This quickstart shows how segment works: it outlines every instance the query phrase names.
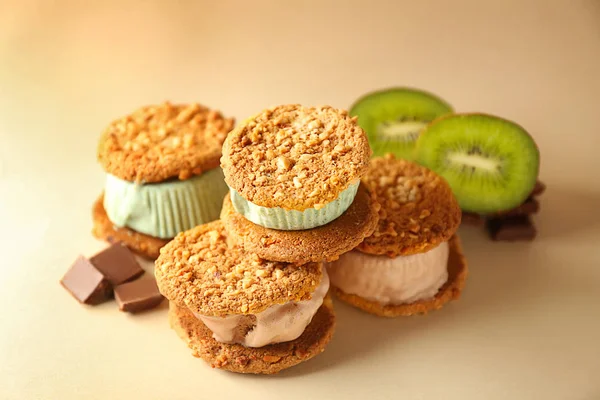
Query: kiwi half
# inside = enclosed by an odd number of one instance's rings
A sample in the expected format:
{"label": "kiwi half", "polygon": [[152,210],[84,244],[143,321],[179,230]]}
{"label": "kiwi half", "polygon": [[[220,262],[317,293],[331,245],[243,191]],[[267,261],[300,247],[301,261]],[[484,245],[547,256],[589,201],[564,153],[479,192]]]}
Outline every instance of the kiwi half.
{"label": "kiwi half", "polygon": [[482,214],[511,209],[523,203],[535,186],[539,170],[539,151],[533,139],[522,127],[511,121],[485,114],[456,114],[435,120],[422,132],[417,141],[415,152],[417,162],[439,174],[447,180],[463,210]]}
{"label": "kiwi half", "polygon": [[348,113],[352,116],[358,116],[358,123],[367,134],[374,156],[381,156],[389,152],[393,153],[398,158],[413,160],[415,143],[420,133],[432,120],[443,115],[451,113],[453,109],[448,103],[436,96],[421,90],[401,87],[383,90],[370,93],[357,100]]}

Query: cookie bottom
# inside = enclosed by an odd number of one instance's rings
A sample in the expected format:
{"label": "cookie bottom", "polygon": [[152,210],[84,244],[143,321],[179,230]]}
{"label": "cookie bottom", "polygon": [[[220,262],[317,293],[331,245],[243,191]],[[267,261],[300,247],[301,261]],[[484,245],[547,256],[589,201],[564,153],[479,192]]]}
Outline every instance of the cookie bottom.
{"label": "cookie bottom", "polygon": [[375,230],[378,222],[378,213],[380,206],[375,201],[365,186],[361,183],[353,203],[339,218],[323,226],[308,230],[294,231],[285,231],[266,228],[251,222],[235,211],[229,195],[225,197],[221,217],[230,238],[237,244],[265,259],[282,262],[297,263],[332,261],[338,259],[340,255],[353,249]]}
{"label": "cookie bottom", "polygon": [[216,341],[212,336],[212,332],[187,309],[179,307],[171,302],[169,308],[169,318],[171,326],[186,343],[192,351],[192,355],[203,359],[214,368],[218,368],[238,373],[261,374],[274,374],[310,359],[324,351],[326,346],[332,337],[335,329],[335,317],[331,297],[327,294],[323,303],[301,336],[293,341],[274,344],[258,348],[245,347],[238,344],[227,344]]}
{"label": "cookie bottom", "polygon": [[337,288],[332,286],[332,290],[339,299],[366,312],[379,316],[386,317],[409,316],[419,314],[425,314],[431,311],[439,309],[448,302],[459,298],[464,287],[468,273],[468,267],[462,250],[462,246],[458,236],[454,235],[449,242],[448,277],[447,281],[433,298],[406,304],[392,305],[394,304],[385,305],[375,301],[368,300],[353,294],[348,294]]}
{"label": "cookie bottom", "polygon": [[109,243],[122,242],[129,248],[136,253],[151,260],[155,260],[159,255],[159,250],[170,240],[161,239],[140,233],[125,227],[116,227],[110,220],[107,215],[103,205],[103,195],[101,195],[94,204],[92,213],[94,226],[92,232],[94,236]]}

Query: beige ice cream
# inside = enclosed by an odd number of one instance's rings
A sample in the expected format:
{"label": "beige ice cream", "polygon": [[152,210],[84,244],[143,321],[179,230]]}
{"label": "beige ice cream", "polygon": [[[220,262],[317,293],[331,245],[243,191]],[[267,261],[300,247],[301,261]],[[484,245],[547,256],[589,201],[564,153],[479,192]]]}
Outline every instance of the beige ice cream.
{"label": "beige ice cream", "polygon": [[205,316],[194,313],[213,333],[214,339],[220,342],[241,344],[248,347],[261,347],[271,344],[294,340],[302,334],[322,304],[323,300],[329,289],[329,279],[327,272],[323,269],[323,277],[309,300],[297,302],[290,302],[279,305],[274,305],[255,315],[231,315],[224,317]]}
{"label": "beige ice cream", "polygon": [[444,242],[430,251],[413,255],[391,258],[381,255],[368,255],[355,250],[343,255],[336,261],[328,265],[328,271],[332,285],[346,293],[356,295],[368,300],[375,301],[385,305],[410,303],[433,297],[448,278],[447,263],[449,252],[448,242]]}

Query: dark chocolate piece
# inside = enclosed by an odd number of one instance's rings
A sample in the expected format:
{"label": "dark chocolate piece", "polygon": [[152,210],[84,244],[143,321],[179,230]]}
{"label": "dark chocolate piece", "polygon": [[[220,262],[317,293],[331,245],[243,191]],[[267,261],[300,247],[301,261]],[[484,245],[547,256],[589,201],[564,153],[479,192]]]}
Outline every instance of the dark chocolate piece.
{"label": "dark chocolate piece", "polygon": [[115,287],[115,298],[121,311],[135,313],[153,308],[159,305],[162,301],[164,299],[157,287],[155,280],[150,278],[143,278],[127,283]]}
{"label": "dark chocolate piece", "polygon": [[492,240],[499,241],[529,241],[534,239],[537,233],[534,225],[528,216],[517,216],[513,217],[509,217],[493,218],[488,220],[486,226]]}
{"label": "dark chocolate piece", "polygon": [[101,252],[90,258],[91,263],[100,271],[113,286],[119,285],[132,280],[142,275],[144,271],[139,264],[132,253],[127,247],[120,243],[116,243]]}
{"label": "dark chocolate piece", "polygon": [[80,302],[84,304],[93,305],[99,304],[111,298],[112,298],[112,288],[109,282],[104,276],[89,260],[82,256],[79,256],[71,267],[64,276],[60,282],[63,287],[67,290]]}
{"label": "dark chocolate piece", "polygon": [[503,218],[508,217],[528,215],[537,213],[540,209],[540,205],[538,201],[534,198],[530,197],[523,203],[515,208],[508,210],[495,213],[488,216],[491,218]]}
{"label": "dark chocolate piece", "polygon": [[530,196],[538,196],[542,194],[545,190],[546,189],[546,185],[540,181],[538,180],[535,185]]}
{"label": "dark chocolate piece", "polygon": [[485,221],[483,217],[481,215],[474,213],[463,211],[462,213],[461,224],[476,226],[481,226],[483,225]]}

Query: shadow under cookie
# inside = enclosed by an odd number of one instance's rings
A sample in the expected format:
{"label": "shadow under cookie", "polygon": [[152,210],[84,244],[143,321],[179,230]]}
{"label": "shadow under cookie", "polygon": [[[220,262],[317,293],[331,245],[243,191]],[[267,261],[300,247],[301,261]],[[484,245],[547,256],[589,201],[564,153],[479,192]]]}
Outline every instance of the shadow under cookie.
{"label": "shadow under cookie", "polygon": [[225,196],[221,217],[225,227],[234,243],[242,246],[247,251],[252,252],[265,259],[282,262],[297,263],[328,261],[334,261],[342,254],[353,249],[375,230],[377,225],[379,206],[374,200],[365,186],[361,182],[354,201],[344,213],[335,220],[325,225],[312,229],[296,231],[286,231],[266,228],[251,222],[235,211],[229,195]]}
{"label": "shadow under cookie", "polygon": [[274,344],[258,348],[247,347],[237,344],[228,344],[219,342],[214,339],[212,331],[208,328],[187,309],[179,307],[171,302],[169,308],[169,318],[171,326],[188,345],[194,356],[201,358],[213,367],[239,373],[258,374],[274,374],[310,359],[323,352],[326,346],[331,339],[335,329],[335,318],[331,297],[327,294],[322,305],[314,316],[312,320],[300,337],[292,341]]}
{"label": "shadow under cookie", "polygon": [[150,260],[155,260],[159,255],[160,248],[169,242],[169,240],[161,239],[140,233],[125,227],[116,227],[110,220],[107,215],[103,205],[103,195],[101,195],[94,204],[92,213],[94,226],[92,232],[94,236],[109,243],[122,242],[129,248],[136,253]]}
{"label": "shadow under cookie", "polygon": [[385,305],[375,301],[368,300],[356,295],[346,293],[339,289],[332,286],[332,290],[339,299],[366,312],[380,316],[386,317],[409,316],[419,314],[425,314],[431,311],[439,309],[444,305],[450,301],[458,299],[464,287],[468,273],[468,267],[463,252],[459,237],[455,234],[449,241],[448,275],[448,279],[433,298],[414,302],[409,304]]}

